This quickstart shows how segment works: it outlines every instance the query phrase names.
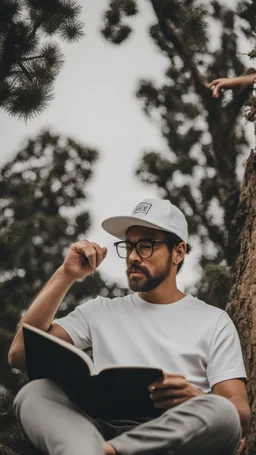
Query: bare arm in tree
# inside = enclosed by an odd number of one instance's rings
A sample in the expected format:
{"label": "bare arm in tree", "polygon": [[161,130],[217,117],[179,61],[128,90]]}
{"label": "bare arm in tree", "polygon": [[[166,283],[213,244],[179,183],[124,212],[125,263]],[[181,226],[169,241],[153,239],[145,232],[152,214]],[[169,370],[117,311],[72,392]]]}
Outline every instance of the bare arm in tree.
{"label": "bare arm in tree", "polygon": [[72,245],[62,265],[51,278],[35,299],[20,322],[20,326],[9,351],[8,358],[9,363],[14,367],[20,369],[25,369],[25,361],[24,342],[22,328],[22,322],[27,323],[33,326],[50,333],[71,343],[71,339],[64,329],[56,324],[52,324],[55,315],[64,297],[74,282],[79,279],[84,278],[94,272],[106,256],[107,250],[105,247],[101,248],[98,244],[83,240]]}
{"label": "bare arm in tree", "polygon": [[212,97],[215,98],[219,98],[221,88],[222,89],[230,89],[241,86],[245,86],[252,85],[254,80],[256,77],[256,73],[252,73],[254,74],[243,75],[245,76],[240,76],[232,78],[222,78],[216,79],[207,84],[207,87],[211,89],[212,91]]}

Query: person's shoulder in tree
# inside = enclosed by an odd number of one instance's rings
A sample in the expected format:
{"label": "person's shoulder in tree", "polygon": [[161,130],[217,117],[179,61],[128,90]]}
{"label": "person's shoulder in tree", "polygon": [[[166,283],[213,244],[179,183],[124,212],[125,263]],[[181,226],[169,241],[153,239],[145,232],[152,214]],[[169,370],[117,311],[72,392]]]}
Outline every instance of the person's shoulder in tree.
{"label": "person's shoulder in tree", "polygon": [[226,89],[231,89],[243,86],[253,85],[253,83],[256,78],[256,71],[250,74],[243,75],[236,77],[221,78],[215,79],[208,84],[206,86],[212,90],[212,97],[215,98],[219,98],[221,90]]}

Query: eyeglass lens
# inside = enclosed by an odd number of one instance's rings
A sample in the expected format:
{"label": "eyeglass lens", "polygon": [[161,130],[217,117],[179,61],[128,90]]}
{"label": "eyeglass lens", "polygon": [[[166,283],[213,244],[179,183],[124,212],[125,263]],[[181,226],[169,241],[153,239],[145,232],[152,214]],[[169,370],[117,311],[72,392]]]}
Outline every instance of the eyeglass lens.
{"label": "eyeglass lens", "polygon": [[[151,242],[149,241],[139,241],[135,246],[136,250],[139,255],[140,256],[146,258],[151,256],[152,254],[153,246]],[[134,244],[127,242],[123,241],[125,242],[120,242],[117,246],[118,253],[120,257],[124,258],[128,257],[131,253],[134,247]]]}

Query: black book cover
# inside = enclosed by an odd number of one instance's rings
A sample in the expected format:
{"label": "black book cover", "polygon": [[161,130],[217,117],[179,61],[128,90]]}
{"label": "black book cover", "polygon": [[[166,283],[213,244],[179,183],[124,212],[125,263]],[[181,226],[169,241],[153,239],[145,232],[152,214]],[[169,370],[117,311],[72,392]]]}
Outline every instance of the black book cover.
{"label": "black book cover", "polygon": [[104,419],[130,419],[155,418],[163,413],[165,409],[154,408],[153,403],[149,396],[148,385],[163,375],[162,370],[157,368],[143,367],[136,366],[132,367],[115,367],[102,370],[99,374],[95,374],[93,362],[85,352],[62,340],[27,324],[23,324],[23,328],[26,358],[28,381],[44,378],[55,380],[60,384],[75,403],[92,417]]}

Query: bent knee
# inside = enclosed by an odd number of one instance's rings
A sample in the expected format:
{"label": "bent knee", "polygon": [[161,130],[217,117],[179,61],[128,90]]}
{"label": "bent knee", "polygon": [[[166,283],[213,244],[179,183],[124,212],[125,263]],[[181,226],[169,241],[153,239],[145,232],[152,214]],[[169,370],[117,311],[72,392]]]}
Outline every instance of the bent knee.
{"label": "bent knee", "polygon": [[211,420],[212,424],[215,428],[220,430],[228,437],[239,440],[241,437],[241,427],[240,418],[237,410],[233,403],[228,399],[224,397],[218,395],[212,394],[204,395],[197,398],[201,400],[209,410],[211,416]]}
{"label": "bent knee", "polygon": [[14,400],[13,406],[16,416],[19,417],[20,411],[21,406],[26,406],[26,408],[31,409],[40,401],[40,398],[50,398],[57,393],[63,393],[59,387],[58,384],[51,380],[47,379],[38,379],[32,381],[28,383],[19,391]]}
{"label": "bent knee", "polygon": [[240,418],[237,409],[230,400],[221,396],[213,394],[205,394],[190,399],[175,408],[170,409],[165,413],[172,415],[172,412],[184,412],[191,417],[201,422],[205,428],[210,429],[215,434],[222,435],[218,437],[223,437],[223,441],[233,440],[238,441],[241,437],[241,427]]}

